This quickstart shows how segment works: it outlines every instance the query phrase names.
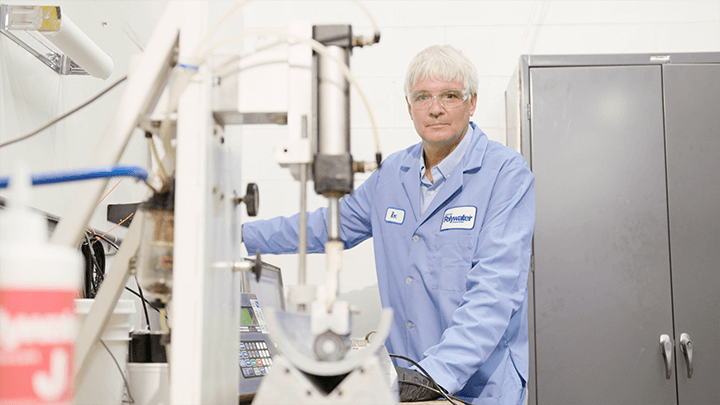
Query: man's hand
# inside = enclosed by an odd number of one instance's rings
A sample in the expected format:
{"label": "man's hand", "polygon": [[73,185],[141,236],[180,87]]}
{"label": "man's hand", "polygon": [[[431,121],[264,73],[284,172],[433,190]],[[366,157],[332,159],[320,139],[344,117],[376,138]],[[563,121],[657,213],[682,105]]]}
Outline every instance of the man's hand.
{"label": "man's hand", "polygon": [[408,402],[425,401],[440,398],[441,395],[435,392],[418,385],[421,385],[429,387],[433,387],[433,384],[427,378],[417,371],[396,366],[395,369],[398,376],[398,385],[401,402]]}

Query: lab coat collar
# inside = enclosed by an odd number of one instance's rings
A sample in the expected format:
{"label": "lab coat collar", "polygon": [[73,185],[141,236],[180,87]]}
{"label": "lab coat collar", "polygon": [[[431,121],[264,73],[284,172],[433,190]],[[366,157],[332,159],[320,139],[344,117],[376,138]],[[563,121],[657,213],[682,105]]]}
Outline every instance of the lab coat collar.
{"label": "lab coat collar", "polygon": [[[487,148],[488,140],[487,136],[471,120],[469,124],[471,129],[466,136],[472,136],[471,142],[460,163],[450,175],[441,189],[424,214],[420,217],[420,182],[418,174],[421,166],[422,143],[416,144],[406,156],[400,166],[401,170],[401,181],[413,212],[414,218],[418,224],[418,227],[451,197],[457,193],[465,182],[464,179],[468,172],[475,172],[480,168]],[[462,175],[457,170],[462,167]]]}

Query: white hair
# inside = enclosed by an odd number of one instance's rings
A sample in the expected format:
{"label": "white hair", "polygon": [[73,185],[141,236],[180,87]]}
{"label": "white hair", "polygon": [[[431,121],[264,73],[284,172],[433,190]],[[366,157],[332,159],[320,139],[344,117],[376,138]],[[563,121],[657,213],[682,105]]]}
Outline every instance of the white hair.
{"label": "white hair", "polygon": [[469,92],[471,96],[477,94],[478,84],[478,77],[476,68],[472,62],[459,50],[449,45],[435,45],[427,48],[416,55],[411,61],[406,75],[404,87],[405,94],[409,95],[412,88],[420,81],[425,78],[430,77],[447,81],[456,81],[463,84],[465,90]]}

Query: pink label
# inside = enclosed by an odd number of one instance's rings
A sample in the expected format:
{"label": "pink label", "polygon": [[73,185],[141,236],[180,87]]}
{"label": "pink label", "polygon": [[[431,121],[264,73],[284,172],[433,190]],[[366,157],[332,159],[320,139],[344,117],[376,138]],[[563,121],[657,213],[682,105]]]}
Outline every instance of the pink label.
{"label": "pink label", "polygon": [[40,290],[0,289],[0,404],[24,404],[71,403],[73,394],[72,364],[74,341],[77,329],[74,307],[75,291],[63,290]]}

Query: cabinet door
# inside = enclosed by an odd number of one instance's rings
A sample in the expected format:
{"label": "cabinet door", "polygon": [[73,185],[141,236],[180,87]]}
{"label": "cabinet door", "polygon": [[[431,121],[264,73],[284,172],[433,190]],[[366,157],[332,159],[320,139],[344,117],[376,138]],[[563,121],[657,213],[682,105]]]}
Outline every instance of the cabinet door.
{"label": "cabinet door", "polygon": [[668,404],[676,402],[676,378],[667,379],[659,342],[661,334],[673,335],[670,281],[661,66],[613,66],[530,68],[532,169],[536,178],[537,217],[534,244],[535,266],[535,346],[537,404],[594,404],[601,403],[646,404]]}
{"label": "cabinet door", "polygon": [[[720,403],[720,345],[719,341],[720,331],[720,65],[666,65],[663,71],[666,112],[667,169],[671,260],[677,365],[678,400],[680,404],[699,404]],[[688,377],[688,365],[680,348],[680,338],[686,332],[692,341],[693,363],[693,375]]]}

